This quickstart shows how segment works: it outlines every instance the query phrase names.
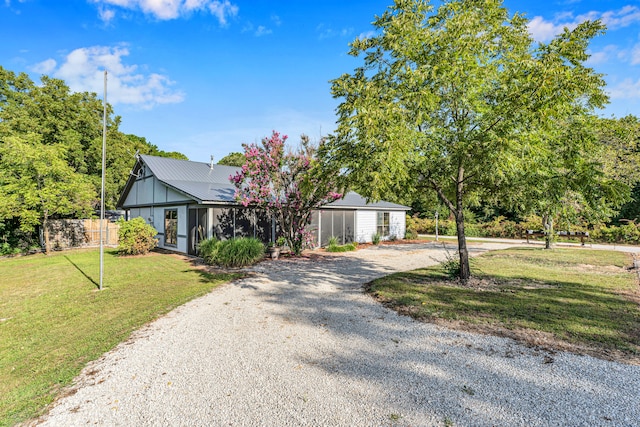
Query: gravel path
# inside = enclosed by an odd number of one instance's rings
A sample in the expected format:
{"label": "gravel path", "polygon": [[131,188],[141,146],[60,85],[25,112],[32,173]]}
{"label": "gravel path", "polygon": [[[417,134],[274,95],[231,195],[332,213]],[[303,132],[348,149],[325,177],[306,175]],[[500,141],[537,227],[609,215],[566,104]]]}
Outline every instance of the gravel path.
{"label": "gravel path", "polygon": [[[548,354],[505,339],[449,330],[435,325],[419,323],[388,310],[363,293],[361,284],[393,271],[417,268],[444,258],[442,249],[432,244],[364,249],[351,254],[323,257],[319,260],[265,262],[255,267],[250,277],[218,289],[179,308],[134,334],[131,339],[86,368],[78,379],[73,395],[60,399],[42,423],[53,426],[103,425],[140,426],[483,426],[640,426],[640,368],[567,353]],[[475,253],[501,246],[497,244],[485,244],[471,248]]]}

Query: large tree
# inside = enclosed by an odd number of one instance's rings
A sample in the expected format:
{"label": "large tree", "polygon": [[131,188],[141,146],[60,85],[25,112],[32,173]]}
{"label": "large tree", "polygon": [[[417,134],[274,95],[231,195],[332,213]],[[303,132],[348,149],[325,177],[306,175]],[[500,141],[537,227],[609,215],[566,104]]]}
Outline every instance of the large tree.
{"label": "large tree", "polygon": [[527,20],[520,14],[510,15],[500,0],[452,0],[443,2],[437,9],[426,0],[396,0],[374,23],[376,35],[351,42],[351,56],[363,56],[364,64],[332,82],[332,94],[343,100],[338,108],[338,128],[325,155],[328,160],[343,166],[346,173],[370,199],[378,199],[393,191],[425,192],[434,191],[456,219],[461,280],[468,280],[470,273],[464,227],[464,210],[471,200],[496,200],[511,186],[504,185],[513,170],[522,166],[523,156],[546,149],[548,140],[532,137],[540,126],[600,107],[606,102],[603,78],[582,63],[588,58],[586,51],[590,39],[603,31],[601,22],[584,22],[571,31],[567,29],[548,44],[535,44],[527,29]]}
{"label": "large tree", "polygon": [[[1,239],[5,239],[16,225],[23,231],[28,232],[45,225],[49,218],[89,216],[99,203],[98,195],[101,183],[103,102],[93,93],[73,93],[62,80],[42,76],[40,85],[35,84],[25,73],[16,74],[0,66],[0,222],[12,225],[3,227]],[[179,153],[165,153],[142,138],[119,132],[120,117],[113,117],[111,106],[107,104],[107,144],[105,204],[108,210],[114,208],[129,175],[136,151],[145,154],[186,158]]]}
{"label": "large tree", "polygon": [[603,143],[599,135],[602,125],[601,120],[596,117],[584,114],[574,114],[566,120],[548,122],[544,128],[541,124],[530,137],[541,139],[538,145],[544,148],[528,154],[520,163],[522,167],[511,171],[508,184],[511,188],[512,202],[511,206],[524,213],[538,213],[543,219],[543,223],[546,233],[546,248],[550,248],[554,235],[554,224],[562,219],[567,230],[572,224],[592,224],[606,221],[614,214],[614,210],[628,199],[630,187],[611,168],[609,163],[621,153],[619,147]]}
{"label": "large tree", "polygon": [[0,171],[0,218],[5,219],[19,218],[19,229],[25,232],[33,232],[37,226],[42,226],[45,253],[49,253],[50,249],[48,222],[50,218],[69,215],[90,216],[96,195],[95,190],[87,176],[75,172],[64,159],[65,153],[62,147],[39,145],[33,140],[38,138],[38,134],[30,134],[24,139],[16,137],[5,138],[0,146],[0,157],[2,161]]}
{"label": "large tree", "polygon": [[245,161],[240,171],[230,178],[236,187],[236,199],[245,206],[252,206],[264,209],[267,213],[276,217],[281,232],[294,253],[299,256],[310,237],[306,227],[310,224],[312,211],[341,197],[335,190],[335,174],[328,173],[316,159],[316,148],[303,134],[300,146],[296,149],[287,151],[285,145],[287,138],[274,131],[271,136],[262,140],[261,144],[244,144]]}

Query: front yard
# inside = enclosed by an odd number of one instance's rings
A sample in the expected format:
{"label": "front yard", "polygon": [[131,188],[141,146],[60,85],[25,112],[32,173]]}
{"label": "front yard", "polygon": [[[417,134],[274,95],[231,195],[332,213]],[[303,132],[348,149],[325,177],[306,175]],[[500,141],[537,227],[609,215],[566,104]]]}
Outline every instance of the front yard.
{"label": "front yard", "polygon": [[456,328],[511,337],[529,344],[552,349],[563,349],[640,365],[640,289],[636,272],[629,269],[634,264],[631,255],[618,252],[577,249],[556,249],[552,251],[528,248],[489,252],[471,261],[475,277],[466,287],[449,278],[438,266],[388,276],[374,281],[367,286],[368,291],[380,301],[398,311],[422,321],[433,322]]}
{"label": "front yard", "polygon": [[118,257],[112,249],[105,252],[104,291],[98,291],[99,255],[96,250],[60,252],[50,256],[39,255],[0,260],[0,426],[6,426],[38,415],[79,372],[86,363],[99,357],[127,338],[134,330],[189,300],[207,293],[217,286],[238,276],[230,274],[210,274],[195,268],[180,256],[154,254],[138,257]]}

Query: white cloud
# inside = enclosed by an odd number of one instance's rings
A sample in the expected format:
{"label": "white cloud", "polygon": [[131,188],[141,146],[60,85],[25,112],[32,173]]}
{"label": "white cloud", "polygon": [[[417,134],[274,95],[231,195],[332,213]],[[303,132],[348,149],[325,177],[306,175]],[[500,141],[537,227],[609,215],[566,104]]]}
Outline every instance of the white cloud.
{"label": "white cloud", "polygon": [[[113,19],[115,12],[111,9],[105,7],[109,6],[132,10],[139,10],[160,20],[171,20],[197,12],[207,11],[217,19],[220,25],[227,26],[229,18],[237,15],[239,7],[228,0],[90,0],[102,6],[100,12],[101,20],[107,18],[107,22]],[[109,14],[104,15],[103,10],[110,10]]]}
{"label": "white cloud", "polygon": [[360,39],[366,39],[371,38],[376,36],[376,32],[373,30],[369,30],[371,31],[364,32],[359,34],[357,38]]}
{"label": "white cloud", "polygon": [[631,52],[631,62],[630,60],[631,65],[639,65],[640,63],[640,43],[635,45]]}
{"label": "white cloud", "polygon": [[184,93],[170,89],[174,83],[166,76],[155,73],[146,75],[138,71],[138,65],[127,65],[123,62],[123,58],[129,55],[129,50],[124,46],[112,47],[100,46],[75,49],[66,56],[63,63],[58,66],[55,60],[49,59],[35,66],[43,68],[49,67],[53,77],[63,79],[72,90],[80,92],[87,91],[102,94],[104,82],[104,70],[108,71],[108,89],[107,100],[112,104],[128,104],[147,109],[159,104],[178,103],[184,101]]}
{"label": "white cloud", "polygon": [[613,87],[608,90],[611,99],[640,99],[640,79],[635,81],[630,78],[627,78]]}
{"label": "white cloud", "polygon": [[620,58],[621,53],[617,45],[607,45],[601,50],[597,52],[590,52],[590,58],[586,62],[589,66],[600,64],[607,63],[611,58],[616,57]]}
{"label": "white cloud", "polygon": [[105,7],[101,7],[99,11],[99,15],[101,20],[107,24],[110,23],[115,16],[115,11],[111,9]]}
{"label": "white cloud", "polygon": [[540,16],[536,16],[529,22],[528,27],[530,33],[535,40],[542,42],[548,41],[558,34],[562,32],[563,28],[569,25],[563,24],[557,24],[546,20]]}
{"label": "white cloud", "polygon": [[626,27],[640,22],[640,7],[634,6],[626,6],[618,10],[612,10],[603,12],[593,11],[583,14],[574,17],[572,13],[565,13],[555,16],[553,20],[547,20],[540,16],[535,16],[528,24],[529,31],[536,41],[545,42],[550,40],[555,36],[561,33],[565,27],[572,29],[584,21],[600,19],[606,25],[609,30],[613,30]]}
{"label": "white cloud", "polygon": [[221,1],[217,1],[202,1],[208,4],[208,8],[211,13],[218,18],[219,23],[224,26],[227,25],[227,17],[232,17],[237,15],[238,11],[238,6],[233,4],[228,0]]}
{"label": "white cloud", "polygon": [[316,28],[316,32],[318,32],[318,38],[321,40],[329,38],[338,37],[344,37],[349,35],[353,33],[353,28],[345,28],[338,30],[336,30],[330,27],[327,27],[323,24],[319,24]]}
{"label": "white cloud", "polygon": [[35,66],[30,67],[30,70],[37,73],[42,74],[48,75],[49,74],[54,70],[55,70],[57,63],[54,59],[48,59],[46,60],[34,65]]}
{"label": "white cloud", "polygon": [[268,35],[272,33],[272,30],[269,29],[263,26],[258,26],[258,27],[254,34],[259,37],[261,36]]}

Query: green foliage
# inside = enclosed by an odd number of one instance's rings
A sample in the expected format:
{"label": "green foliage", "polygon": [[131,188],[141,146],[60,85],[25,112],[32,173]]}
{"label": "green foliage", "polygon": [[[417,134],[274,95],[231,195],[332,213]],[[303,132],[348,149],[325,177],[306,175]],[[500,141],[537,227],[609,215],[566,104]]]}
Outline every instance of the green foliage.
{"label": "green foliage", "polygon": [[21,252],[20,248],[16,247],[12,247],[10,244],[5,242],[0,244],[0,256],[13,255],[15,255],[21,253]]}
{"label": "green foliage", "polygon": [[212,237],[200,241],[198,245],[198,254],[204,259],[205,263],[210,265],[215,263],[215,259],[217,255],[220,243],[220,241],[214,237]]}
{"label": "green foliage", "polygon": [[146,254],[157,245],[158,241],[155,237],[158,233],[153,226],[147,224],[142,217],[137,217],[127,221],[122,218],[118,220],[119,227],[119,238],[118,253],[122,255],[139,255]]}
{"label": "green foliage", "polygon": [[372,234],[372,243],[375,245],[379,245],[381,240],[381,236],[380,234],[376,232],[377,233]]}
{"label": "green foliage", "polygon": [[633,223],[620,226],[605,226],[597,228],[590,232],[590,238],[595,241],[599,241],[607,243],[628,244],[635,245],[640,244],[640,226]]}
{"label": "green foliage", "polygon": [[[479,3],[467,0],[446,0],[436,8],[424,0],[405,0],[396,2],[374,20],[375,36],[355,39],[351,44],[350,55],[364,59],[362,65],[332,81],[332,95],[343,100],[338,109],[338,129],[325,153],[328,162],[334,162],[345,172],[345,176],[370,199],[378,200],[396,192],[405,196],[433,191],[452,214],[460,234],[464,234],[466,208],[480,200],[522,202],[523,188],[510,184],[519,171],[530,172],[535,159],[546,164],[559,157],[560,151],[584,153],[584,173],[579,173],[580,189],[588,189],[587,182],[595,177],[588,166],[595,156],[591,152],[585,153],[578,138],[571,138],[563,148],[558,124],[579,123],[585,115],[606,102],[603,77],[584,65],[590,40],[605,30],[600,22],[583,22],[571,31],[567,29],[548,44],[534,44],[522,15],[510,15],[500,0]],[[463,279],[469,276],[468,252],[460,235]],[[616,193],[598,185],[593,195],[610,195]],[[556,162],[552,168],[542,168],[546,173],[561,170]],[[533,182],[521,179],[522,186],[531,186]],[[561,194],[562,189],[562,181],[556,187]]]}
{"label": "green foliage", "polygon": [[[352,242],[353,243],[348,243],[344,245],[339,245],[337,241],[337,239],[332,237],[333,238],[330,238],[329,243],[326,249],[327,252],[331,252],[338,253],[344,252],[355,251],[357,248],[357,244]],[[334,239],[333,242],[331,239]]]}
{"label": "green foliage", "polygon": [[244,154],[237,152],[232,152],[226,156],[221,159],[217,164],[230,166],[241,167],[244,165],[246,160]]}
{"label": "green foliage", "polygon": [[403,237],[407,240],[414,240],[418,239],[418,232],[414,230],[407,229],[405,233],[405,237]]}
{"label": "green foliage", "polygon": [[265,249],[264,245],[260,240],[253,238],[239,238],[222,241],[217,245],[217,252],[214,258],[214,263],[224,267],[231,268],[244,267],[252,265],[260,261],[264,258]]}
{"label": "green foliage", "polygon": [[[460,259],[458,251],[452,254],[443,242],[443,247],[445,251],[445,260],[439,264],[439,266],[445,275],[450,278],[454,279],[460,276]],[[474,270],[473,266],[475,265],[475,259],[471,258],[470,261],[470,266],[472,271]]]}
{"label": "green foliage", "polygon": [[[16,219],[22,232],[32,233],[50,218],[76,218],[89,217],[99,202],[98,196],[101,184],[102,156],[103,104],[95,93],[73,93],[64,81],[43,76],[39,86],[23,73],[17,75],[0,66],[0,222]],[[107,146],[105,194],[105,207],[113,210],[128,178],[135,152],[181,158],[187,158],[179,153],[164,153],[143,138],[119,132],[120,118],[112,116],[114,110],[107,104]]]}
{"label": "green foliage", "polygon": [[281,247],[285,246],[287,242],[285,237],[283,236],[281,236],[277,238],[275,244],[277,245],[275,246]]}

